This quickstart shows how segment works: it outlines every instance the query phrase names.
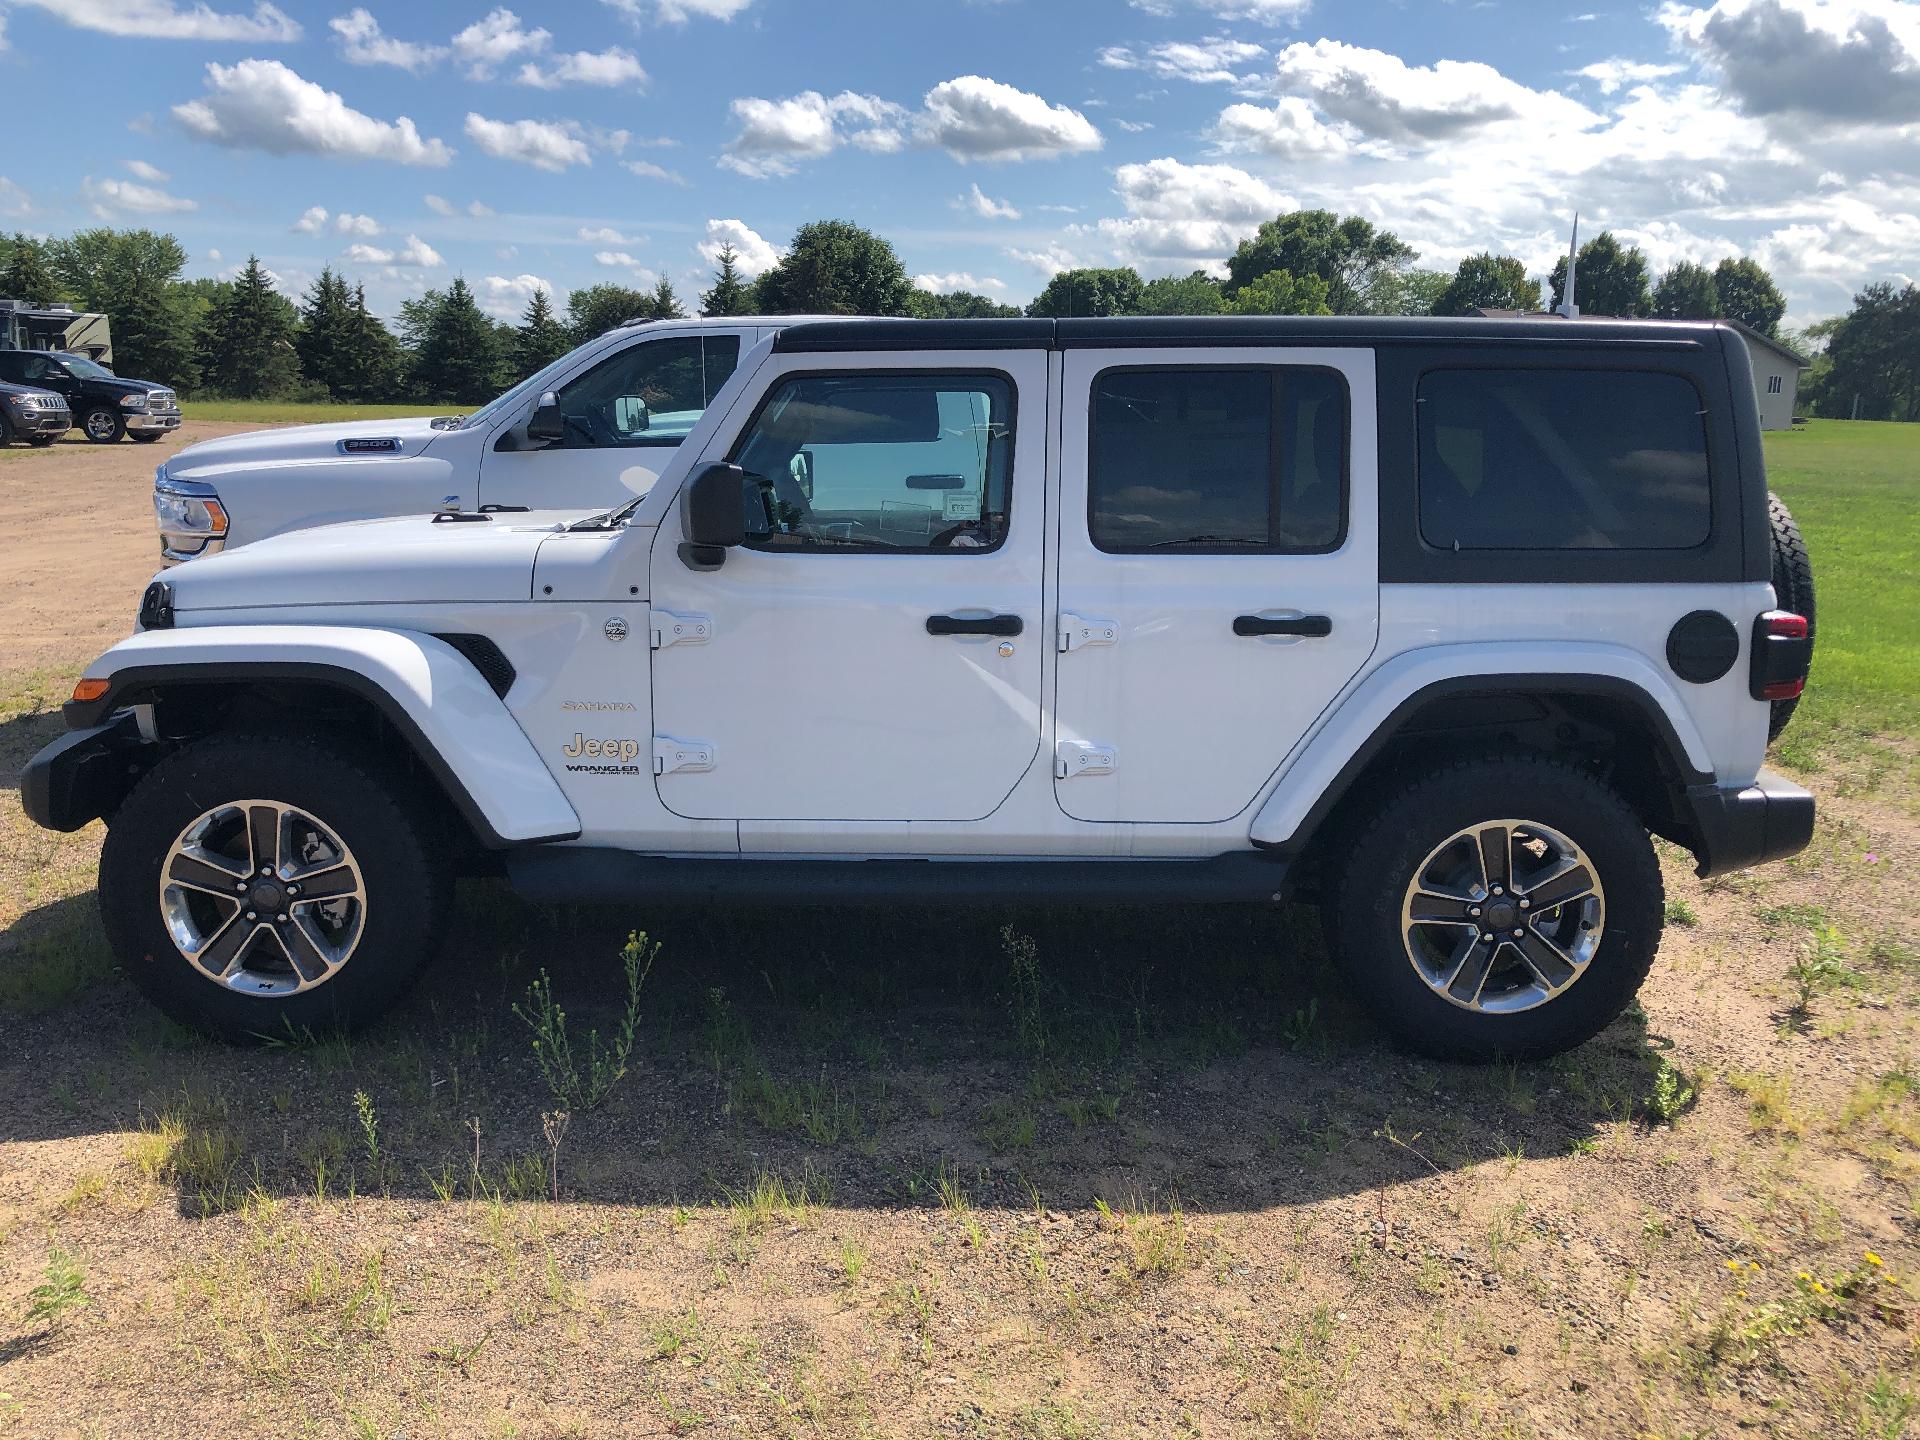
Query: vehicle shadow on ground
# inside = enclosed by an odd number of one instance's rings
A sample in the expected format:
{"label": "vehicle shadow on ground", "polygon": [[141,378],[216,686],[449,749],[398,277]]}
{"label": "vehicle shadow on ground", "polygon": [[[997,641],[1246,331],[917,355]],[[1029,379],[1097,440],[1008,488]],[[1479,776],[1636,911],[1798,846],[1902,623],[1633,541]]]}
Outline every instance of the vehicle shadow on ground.
{"label": "vehicle shadow on ground", "polygon": [[[543,1116],[569,1111],[559,1164],[563,1199],[623,1205],[714,1202],[770,1176],[843,1206],[937,1205],[941,1179],[959,1176],[976,1207],[1178,1204],[1190,1211],[1255,1209],[1357,1194],[1496,1158],[1560,1154],[1589,1143],[1597,1126],[1641,1115],[1661,1062],[1637,1009],[1580,1051],[1545,1064],[1463,1067],[1396,1055],[1341,991],[1310,910],[1028,908],[612,912],[533,909],[490,881],[463,886],[455,929],[415,995],[395,1016],[356,1036],[278,1036],[253,1049],[212,1043],[177,1028],[149,1007],[107,958],[90,894],[34,910],[0,937],[0,996],[11,1041],[0,1069],[0,1133],[14,1141],[117,1132],[131,1162],[175,1186],[185,1215],[220,1214],[250,1194],[377,1193],[428,1201],[497,1193],[534,1200],[552,1188]],[[529,985],[545,971],[582,1076],[622,1028],[626,982],[619,955],[631,927],[643,923],[661,948],[643,985],[627,1071],[595,1107],[548,1086],[534,1052]]]}

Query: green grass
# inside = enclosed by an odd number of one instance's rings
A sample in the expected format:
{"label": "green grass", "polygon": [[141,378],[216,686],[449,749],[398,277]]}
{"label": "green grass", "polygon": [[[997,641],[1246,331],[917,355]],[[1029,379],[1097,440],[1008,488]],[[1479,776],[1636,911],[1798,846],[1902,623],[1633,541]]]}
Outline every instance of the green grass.
{"label": "green grass", "polygon": [[484,402],[468,405],[419,403],[394,405],[223,400],[183,401],[182,410],[184,420],[254,424],[319,423],[417,417],[471,412]]}
{"label": "green grass", "polygon": [[1814,668],[1807,695],[1785,740],[1800,749],[1821,748],[1844,738],[1878,734],[1920,739],[1920,555],[1920,424],[1815,420],[1803,429],[1765,436],[1770,484],[1792,511],[1806,539],[1813,564],[1818,607]]}

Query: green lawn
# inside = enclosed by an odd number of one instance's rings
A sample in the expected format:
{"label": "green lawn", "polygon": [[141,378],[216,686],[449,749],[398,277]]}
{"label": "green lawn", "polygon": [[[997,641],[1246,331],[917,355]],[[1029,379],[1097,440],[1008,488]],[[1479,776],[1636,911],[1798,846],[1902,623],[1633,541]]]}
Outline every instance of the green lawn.
{"label": "green lawn", "polygon": [[415,417],[469,412],[480,407],[478,403],[468,406],[417,404],[391,405],[208,400],[183,402],[183,418],[202,421],[265,424],[290,423],[315,423]]}
{"label": "green lawn", "polygon": [[1818,606],[1815,657],[1807,698],[1781,746],[1786,759],[1807,764],[1832,745],[1850,748],[1871,733],[1920,740],[1920,425],[1816,420],[1801,430],[1766,435],[1770,487],[1789,505],[1805,536],[1812,560]]}

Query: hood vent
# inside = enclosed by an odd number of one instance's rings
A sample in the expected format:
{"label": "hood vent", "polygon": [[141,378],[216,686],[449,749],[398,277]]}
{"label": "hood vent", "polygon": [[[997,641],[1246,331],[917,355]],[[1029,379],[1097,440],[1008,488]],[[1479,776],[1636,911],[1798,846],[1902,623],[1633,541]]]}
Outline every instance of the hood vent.
{"label": "hood vent", "polygon": [[402,447],[400,439],[396,437],[354,437],[341,440],[338,445],[341,453],[351,455],[398,453]]}

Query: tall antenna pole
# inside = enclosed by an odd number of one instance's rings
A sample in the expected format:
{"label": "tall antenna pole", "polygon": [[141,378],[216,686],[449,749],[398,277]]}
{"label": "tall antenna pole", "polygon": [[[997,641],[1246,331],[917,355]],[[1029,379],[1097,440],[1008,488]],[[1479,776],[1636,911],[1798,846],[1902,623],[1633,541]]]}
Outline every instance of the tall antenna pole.
{"label": "tall antenna pole", "polygon": [[1578,238],[1578,212],[1574,217],[1569,249],[1563,300],[1558,312],[1563,316],[1570,319],[1578,318],[1580,313],[1575,297],[1576,290]]}

